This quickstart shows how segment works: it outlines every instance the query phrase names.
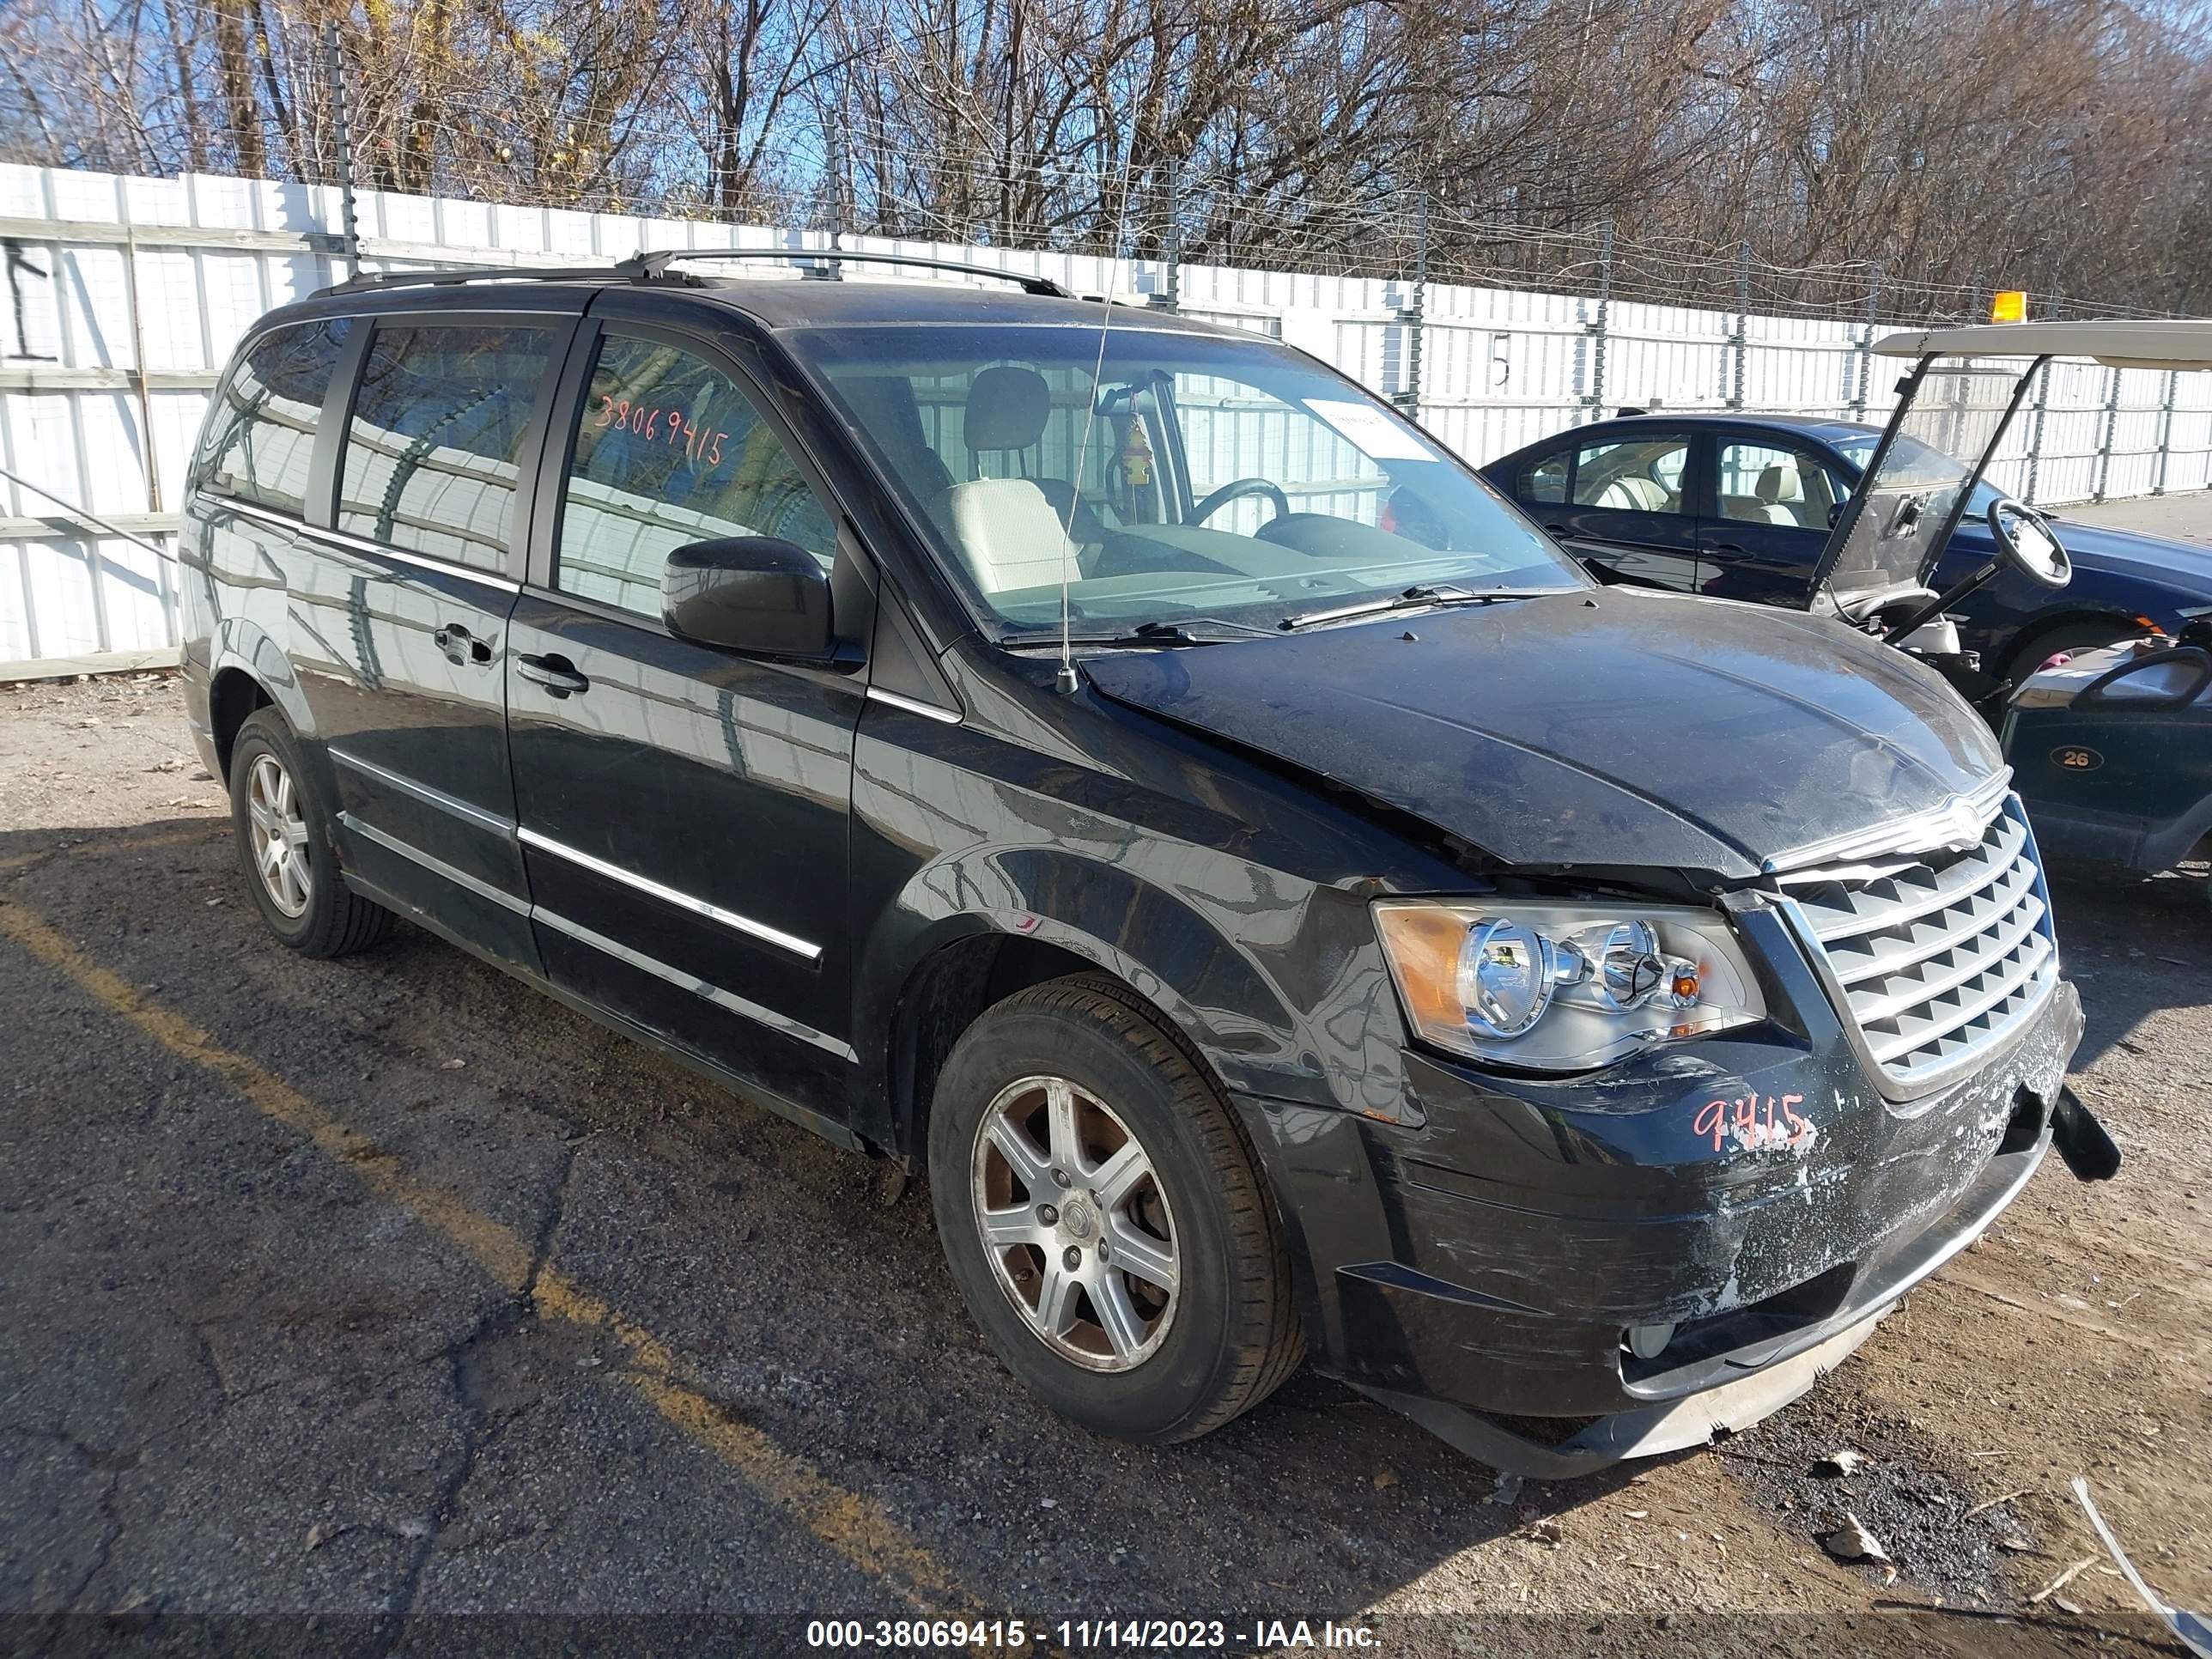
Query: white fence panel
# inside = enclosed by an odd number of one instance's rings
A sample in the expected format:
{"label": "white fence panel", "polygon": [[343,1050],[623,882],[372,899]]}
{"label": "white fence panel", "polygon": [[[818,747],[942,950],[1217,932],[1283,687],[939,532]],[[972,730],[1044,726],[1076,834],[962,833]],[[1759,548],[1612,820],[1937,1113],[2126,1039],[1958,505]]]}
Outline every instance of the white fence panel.
{"label": "white fence panel", "polygon": [[[240,335],[262,313],[337,279],[338,192],[328,188],[204,176],[163,180],[0,165],[0,243],[10,303],[0,308],[0,465],[36,488],[0,480],[0,663],[137,653],[174,644],[174,576],[166,562],[74,516],[83,511],[160,541],[171,528],[186,458],[207,393]],[[1423,291],[1418,336],[1407,282],[1187,264],[1173,276],[1183,313],[1276,338],[1327,360],[1377,392],[1407,402],[1418,369],[1418,415],[1440,439],[1476,465],[1623,406],[1707,410],[1739,407],[1881,420],[1893,404],[1900,362],[1867,356],[1867,325],[1614,301],[1580,296],[1437,284]],[[2212,377],[2057,364],[1991,474],[1998,483],[2044,502],[2212,485]],[[821,234],[361,191],[356,203],[364,257],[374,269],[444,263],[602,264],[645,248],[821,250]],[[859,237],[848,248],[968,261],[1054,279],[1077,292],[1164,299],[1170,273],[1158,263]],[[1204,442],[1220,465],[1264,471],[1261,418],[1226,399],[1203,412]],[[929,407],[923,416],[957,442],[957,409]],[[1346,511],[1371,510],[1370,480],[1343,495]]]}
{"label": "white fence panel", "polygon": [[2163,488],[2170,492],[2212,487],[2212,374],[2191,374],[2177,376],[2173,416],[2169,433]]}

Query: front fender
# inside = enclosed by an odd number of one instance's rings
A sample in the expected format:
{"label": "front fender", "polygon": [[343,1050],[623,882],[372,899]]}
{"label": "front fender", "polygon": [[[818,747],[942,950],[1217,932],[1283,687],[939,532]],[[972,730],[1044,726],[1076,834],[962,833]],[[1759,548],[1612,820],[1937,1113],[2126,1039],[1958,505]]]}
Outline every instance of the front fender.
{"label": "front fender", "polygon": [[[1119,825],[1058,803],[1056,827],[1031,797],[1019,803],[1028,810],[993,815],[999,829],[1033,823],[1036,840],[980,842],[944,850],[915,866],[868,923],[854,963],[855,1029],[871,1091],[889,1089],[898,1004],[926,963],[945,947],[980,934],[1036,940],[1059,948],[1124,981],[1173,1022],[1229,1088],[1288,1101],[1393,1116],[1407,1110],[1401,1049],[1405,1036],[1364,895],[1287,876],[1225,853]],[[864,822],[871,817],[865,775],[856,802]],[[1003,781],[995,789],[1026,795]]]}

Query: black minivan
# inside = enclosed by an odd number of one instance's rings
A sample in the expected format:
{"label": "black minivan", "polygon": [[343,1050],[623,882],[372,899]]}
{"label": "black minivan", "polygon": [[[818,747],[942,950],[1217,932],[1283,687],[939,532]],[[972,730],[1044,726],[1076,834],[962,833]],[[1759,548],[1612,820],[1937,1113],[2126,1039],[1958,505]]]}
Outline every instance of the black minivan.
{"label": "black minivan", "polygon": [[2108,1173],[2109,1143],[2063,1085],[2081,1028],[2031,832],[1986,727],[1930,671],[1834,623],[1687,596],[1595,586],[1570,558],[1422,430],[1323,364],[1261,337],[1069,295],[1038,278],[805,280],[787,267],[726,279],[693,256],[647,255],[603,271],[452,273],[354,282],[269,314],[245,338],[210,408],[184,507],[190,715],[204,757],[232,792],[240,862],[270,930],[314,957],[366,946],[399,915],[859,1152],[925,1167],[951,1271],[996,1352],[1046,1402],[1102,1431],[1153,1442],[1203,1434],[1267,1395],[1305,1355],[1493,1463],[1549,1474],[1701,1442],[1799,1394],[2015,1195],[2055,1139],[2080,1175]]}

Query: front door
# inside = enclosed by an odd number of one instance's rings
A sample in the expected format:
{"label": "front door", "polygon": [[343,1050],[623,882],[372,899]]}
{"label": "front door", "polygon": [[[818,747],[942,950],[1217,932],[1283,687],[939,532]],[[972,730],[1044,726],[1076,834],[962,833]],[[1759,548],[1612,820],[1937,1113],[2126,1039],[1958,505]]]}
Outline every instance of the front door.
{"label": "front door", "polygon": [[[754,659],[675,637],[662,622],[661,570],[671,550],[704,539],[766,534],[799,544],[839,578],[838,517],[737,367],[687,338],[611,320],[586,332],[558,417],[566,457],[547,528],[513,619],[508,720],[520,827],[540,952],[554,981],[807,1112],[842,1119],[853,1056],[846,938],[847,840],[854,739],[865,692],[857,661],[832,667]],[[866,629],[859,607],[839,628]]]}
{"label": "front door", "polygon": [[1832,512],[1848,493],[1838,478],[1810,452],[1792,445],[1723,436],[1717,445],[1715,514],[1700,521],[1698,583],[1699,591],[1718,597],[1777,605],[1802,606],[1808,602],[1812,579],[1827,538]]}
{"label": "front door", "polygon": [[527,522],[516,485],[535,459],[556,374],[576,318],[548,310],[535,315],[398,314],[376,318],[360,349],[358,377],[337,459],[335,523],[305,532],[311,552],[292,602],[293,656],[335,777],[337,834],[344,866],[393,903],[509,963],[536,966],[507,763],[503,659]]}
{"label": "front door", "polygon": [[1686,434],[1638,431],[1583,444],[1576,450],[1564,501],[1533,509],[1540,522],[1602,579],[1689,591],[1695,584],[1698,538],[1692,437]]}

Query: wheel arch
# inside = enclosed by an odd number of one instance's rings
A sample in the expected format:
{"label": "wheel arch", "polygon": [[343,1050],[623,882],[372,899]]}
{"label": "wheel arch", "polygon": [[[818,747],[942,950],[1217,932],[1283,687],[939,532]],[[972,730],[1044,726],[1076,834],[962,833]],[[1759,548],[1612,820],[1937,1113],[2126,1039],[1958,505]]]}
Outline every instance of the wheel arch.
{"label": "wheel arch", "polygon": [[928,1111],[938,1077],[960,1036],[988,1008],[1031,986],[1081,974],[1102,972],[1098,963],[1054,941],[981,927],[956,934],[915,963],[896,1000],[883,1066],[894,1154],[919,1159],[926,1145]]}
{"label": "wheel arch", "polygon": [[239,729],[257,709],[274,706],[296,736],[306,738],[313,733],[313,715],[282,647],[264,632],[241,619],[228,619],[212,653],[209,684],[209,732],[219,762],[221,781],[228,782],[231,758]]}
{"label": "wheel arch", "polygon": [[1084,975],[1105,977],[1173,1033],[1224,1089],[1238,1067],[1206,1019],[1170,983],[1114,945],[1028,915],[1026,929],[1004,924],[1012,919],[975,916],[946,931],[916,957],[901,981],[880,1053],[872,1056],[881,1082],[878,1097],[887,1114],[888,1150],[899,1156],[919,1158],[926,1144],[929,1111],[938,1076],[961,1035],[988,1010],[1022,990],[1055,980]]}
{"label": "wheel arch", "polygon": [[[983,890],[975,881],[946,882],[942,866],[919,872],[856,963],[856,1030],[862,1037],[860,1115],[872,1138],[896,1156],[914,1157],[924,1146],[934,1079],[961,1033],[989,1006],[1032,985],[1078,974],[1105,975],[1181,1040],[1224,1089],[1323,1105],[1349,1105],[1334,1087],[1358,1075],[1361,1083],[1394,1088],[1396,1046],[1361,1043],[1359,1054],[1334,1056],[1322,1017],[1338,1003],[1344,982],[1332,983],[1323,1007],[1301,1010],[1296,996],[1262,971],[1257,952],[1238,946],[1184,896],[1120,867],[1060,850],[1035,849],[1022,893],[1006,893],[1005,877],[1019,864],[1000,854],[993,860],[1000,894],[1036,902],[921,917],[929,895]],[[1317,952],[1329,950],[1334,928],[1356,924],[1374,950],[1364,903],[1328,904],[1310,918]]]}
{"label": "wheel arch", "polygon": [[2146,631],[2139,625],[2143,613],[2129,611],[2117,603],[2079,598],[2063,601],[2030,617],[2012,633],[2003,647],[2003,659],[1996,672],[2007,674],[2021,663],[2039,641],[2059,632],[2081,626],[2112,626],[2119,636]]}
{"label": "wheel arch", "polygon": [[218,670],[210,682],[210,732],[218,760],[219,780],[227,783],[230,777],[231,760],[238,735],[245,721],[259,708],[274,706],[274,700],[262,684],[247,670],[233,663]]}

